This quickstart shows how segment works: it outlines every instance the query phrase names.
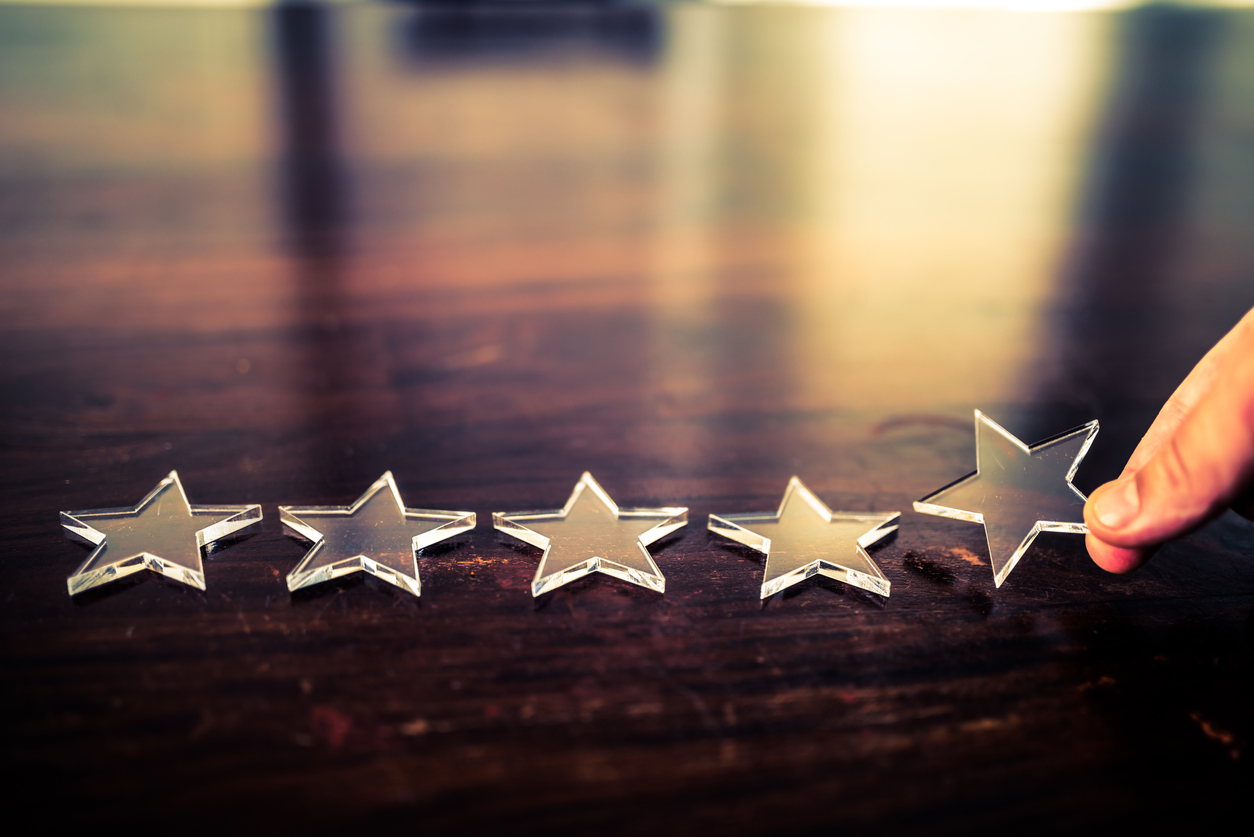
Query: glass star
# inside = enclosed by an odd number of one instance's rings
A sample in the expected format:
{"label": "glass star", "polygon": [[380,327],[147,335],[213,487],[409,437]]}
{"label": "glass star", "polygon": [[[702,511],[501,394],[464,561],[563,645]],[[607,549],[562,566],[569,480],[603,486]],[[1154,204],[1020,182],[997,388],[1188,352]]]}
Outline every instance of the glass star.
{"label": "glass star", "polygon": [[292,591],[359,571],[368,573],[418,596],[420,588],[416,551],[473,528],[477,520],[473,512],[417,509],[409,509],[404,506],[392,474],[388,470],[350,506],[279,506],[281,519],[294,535],[314,544],[287,577],[287,587]]}
{"label": "glass star", "polygon": [[173,471],[134,507],[61,512],[61,523],[68,535],[96,546],[86,560],[66,581],[71,596],[123,577],[147,569],[201,590],[206,588],[202,560],[202,548],[258,522],[263,518],[260,505],[207,506],[189,504],[177,472]]}
{"label": "glass star", "polygon": [[1041,531],[1086,534],[1082,510],[1087,498],[1070,483],[1099,428],[1097,420],[1028,446],[976,409],[977,470],[913,503],[915,511],[984,524],[995,583],[999,588]]}
{"label": "glass star", "polygon": [[708,525],[709,530],[765,554],[766,563],[761,591],[763,600],[814,575],[822,575],[883,596],[889,596],[890,584],[866,550],[897,530],[900,513],[833,512],[795,476],[790,479],[777,512],[710,515]]}
{"label": "glass star", "polygon": [[687,507],[620,509],[589,473],[584,472],[565,505],[561,510],[493,513],[493,524],[497,530],[544,550],[532,587],[533,596],[538,596],[591,573],[598,572],[663,593],[666,581],[645,547],[686,525]]}

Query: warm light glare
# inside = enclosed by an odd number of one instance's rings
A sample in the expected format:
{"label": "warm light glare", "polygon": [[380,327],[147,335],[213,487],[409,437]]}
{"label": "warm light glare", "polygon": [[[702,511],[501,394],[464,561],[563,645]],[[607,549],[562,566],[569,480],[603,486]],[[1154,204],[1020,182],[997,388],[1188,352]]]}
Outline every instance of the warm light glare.
{"label": "warm light glare", "polygon": [[[912,407],[943,398],[979,401],[1009,392],[1038,345],[1038,313],[1056,290],[1057,271],[1082,172],[1079,166],[1103,92],[1110,35],[1104,18],[1065,15],[1041,20],[994,14],[952,16],[937,12],[851,10],[827,21],[825,67],[814,67],[818,131],[808,144],[810,167],[804,175],[812,224],[799,270],[809,302],[797,315],[797,368],[810,369],[822,357],[827,371],[803,377],[805,396],[816,405],[849,404],[853,392],[867,405]],[[937,359],[937,365],[908,363],[910,357]]]}
{"label": "warm light glare", "polygon": [[[726,5],[798,5],[845,8],[950,9],[998,9],[1016,11],[1034,11],[1059,12],[1093,10],[1123,10],[1150,4],[1154,0],[710,0],[715,3]],[[1205,7],[1254,7],[1254,0],[1186,0],[1175,4]]]}

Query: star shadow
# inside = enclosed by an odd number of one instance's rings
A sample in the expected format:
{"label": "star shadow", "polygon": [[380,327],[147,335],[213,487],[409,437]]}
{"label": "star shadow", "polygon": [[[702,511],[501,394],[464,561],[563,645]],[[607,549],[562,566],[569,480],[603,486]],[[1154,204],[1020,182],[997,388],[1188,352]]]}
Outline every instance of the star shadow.
{"label": "star shadow", "polygon": [[649,545],[646,549],[656,557],[656,554],[668,548],[684,538],[686,531],[686,527],[681,527]]}
{"label": "star shadow", "polygon": [[723,551],[734,555],[740,558],[749,560],[761,567],[765,568],[766,556],[760,551],[728,539],[716,533],[707,530],[707,543]]}
{"label": "star shadow", "polygon": [[921,556],[911,549],[903,555],[901,563],[903,568],[915,575],[940,586],[949,587],[955,583],[956,575],[951,569]]}
{"label": "star shadow", "polygon": [[537,561],[542,554],[543,550],[525,543],[499,530],[494,529],[494,545],[506,548],[520,555],[525,555]]}
{"label": "star shadow", "polygon": [[417,551],[416,556],[419,560],[442,557],[452,552],[464,549],[467,545],[467,539],[464,534],[432,544]]}

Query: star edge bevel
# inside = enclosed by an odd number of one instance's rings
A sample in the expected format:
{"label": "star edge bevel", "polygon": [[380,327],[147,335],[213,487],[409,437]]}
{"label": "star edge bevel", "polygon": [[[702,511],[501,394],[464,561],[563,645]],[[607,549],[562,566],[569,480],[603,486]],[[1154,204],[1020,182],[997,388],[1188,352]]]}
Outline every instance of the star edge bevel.
{"label": "star edge bevel", "polygon": [[[190,504],[177,470],[172,470],[135,505],[63,512],[59,514],[61,525],[68,538],[90,544],[94,548],[66,580],[69,595],[73,596],[146,570],[202,591],[208,590],[203,567],[203,550],[214,543],[259,523],[264,518],[260,504],[225,505]],[[177,490],[191,517],[202,516],[227,517],[195,531],[198,568],[187,567],[147,551],[133,554],[93,570],[87,570],[102,550],[108,548],[107,535],[84,521],[137,516],[170,485]]]}
{"label": "star edge bevel", "polygon": [[865,523],[871,528],[857,539],[855,546],[857,552],[878,575],[873,576],[820,557],[802,566],[771,579],[764,579],[760,589],[760,599],[765,599],[817,575],[821,575],[878,595],[889,597],[892,585],[866,550],[899,530],[900,512],[859,512],[833,511],[795,475],[790,478],[776,513],[751,513],[709,514],[707,530],[762,553],[769,561],[771,540],[740,524],[759,522],[779,522],[794,492],[822,519],[830,523],[838,519]]}
{"label": "star edge bevel", "polygon": [[[290,593],[358,572],[364,572],[417,597],[421,597],[421,577],[417,564],[418,554],[422,549],[473,529],[478,522],[475,512],[410,508],[405,506],[392,472],[388,470],[374,482],[350,505],[279,506],[280,519],[288,534],[312,545],[285,578]],[[410,557],[415,572],[412,577],[380,563],[365,554],[359,554],[306,570],[325,546],[325,535],[301,516],[351,518],[368,502],[385,489],[390,493],[394,502],[404,518],[446,521],[440,525],[412,537]]]}
{"label": "star edge bevel", "polygon": [[995,588],[1000,588],[1041,532],[1052,532],[1076,534],[1088,534],[1088,525],[1080,522],[1038,520],[999,571],[993,567],[992,544],[989,539],[984,514],[930,502],[980,476],[979,434],[982,423],[1031,456],[1050,447],[1083,434],[1087,435],[1064,477],[1064,483],[1083,502],[1087,502],[1087,497],[1075,487],[1072,481],[1100,429],[1099,420],[1093,420],[1028,445],[980,410],[974,409],[974,422],[976,437],[977,469],[961,477],[913,502],[913,509],[920,513],[977,523],[985,527],[985,540],[994,576]]}
{"label": "star edge bevel", "polygon": [[[492,517],[493,529],[543,551],[530,587],[534,599],[579,579],[598,572],[634,585],[665,593],[665,578],[647,547],[687,525],[688,507],[620,508],[589,471],[584,471],[581,475],[563,507],[555,510],[530,510],[514,512],[493,512]],[[600,556],[592,556],[580,563],[546,574],[544,570],[552,547],[552,539],[524,525],[521,521],[549,521],[566,519],[584,490],[591,490],[618,518],[662,518],[658,523],[636,537],[636,544],[653,573],[644,573]]]}

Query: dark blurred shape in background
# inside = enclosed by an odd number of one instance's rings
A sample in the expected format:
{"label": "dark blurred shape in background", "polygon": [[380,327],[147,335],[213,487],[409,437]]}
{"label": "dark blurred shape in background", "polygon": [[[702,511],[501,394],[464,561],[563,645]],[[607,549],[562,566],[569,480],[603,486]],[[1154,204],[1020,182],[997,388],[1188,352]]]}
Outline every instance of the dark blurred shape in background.
{"label": "dark blurred shape in background", "polygon": [[662,11],[656,6],[641,3],[595,2],[424,2],[413,0],[407,4],[419,10],[403,28],[403,42],[410,59],[421,64],[473,63],[589,50],[631,61],[650,62],[656,59],[662,47],[664,32]]}
{"label": "dark blurred shape in background", "polygon": [[331,40],[333,20],[327,7],[310,3],[280,4],[274,12],[274,56],[282,118],[284,205],[296,254],[323,259],[336,259],[342,247],[341,239],[348,224],[347,179],[340,146],[335,59]]}
{"label": "dark blurred shape in background", "polygon": [[[1217,338],[1219,331],[1235,322],[1251,301],[1244,283],[1214,275],[1212,260],[1190,261],[1190,251],[1209,238],[1215,255],[1226,250],[1222,228],[1207,230],[1203,216],[1208,193],[1225,201],[1250,186],[1249,179],[1214,178],[1215,159],[1226,152],[1215,144],[1215,127],[1232,123],[1234,99],[1231,57],[1237,19],[1233,12],[1194,6],[1154,5],[1131,10],[1118,18],[1113,50],[1115,73],[1095,128],[1074,222],[1070,255],[1059,271],[1060,327],[1056,374],[1043,376],[1043,387],[1087,413],[1101,412],[1102,421],[1119,436],[1127,431],[1129,443],[1104,445],[1093,462],[1105,469],[1117,469],[1168,393],[1163,391],[1163,380],[1179,381]],[[1239,83],[1249,85],[1254,69],[1245,61]],[[1104,394],[1118,390],[1125,396],[1112,400]]]}

